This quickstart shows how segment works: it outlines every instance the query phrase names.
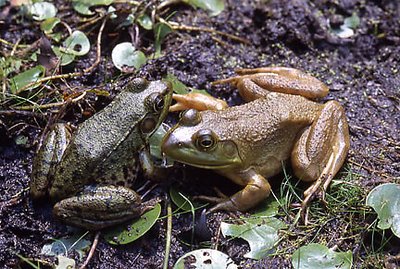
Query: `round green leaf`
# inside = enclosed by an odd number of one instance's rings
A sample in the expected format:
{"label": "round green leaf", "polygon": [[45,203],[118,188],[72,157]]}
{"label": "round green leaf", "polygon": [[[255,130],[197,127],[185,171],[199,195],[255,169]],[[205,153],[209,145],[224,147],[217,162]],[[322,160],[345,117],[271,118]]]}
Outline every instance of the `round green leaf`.
{"label": "round green leaf", "polygon": [[55,26],[61,22],[62,21],[58,18],[54,17],[44,20],[40,25],[40,29],[47,34],[50,33],[52,33]]}
{"label": "round green leaf", "polygon": [[138,23],[145,29],[147,30],[151,30],[153,26],[153,24],[151,19],[147,14],[143,14],[137,18]]}
{"label": "round green leaf", "polygon": [[390,228],[396,236],[400,238],[400,184],[390,183],[386,183],[388,184],[383,184],[376,187],[369,193],[366,200],[366,204],[371,207],[377,212],[379,220],[378,225],[379,229],[386,229]]}
{"label": "round green leaf", "polygon": [[76,56],[80,56],[84,55],[88,53],[90,49],[90,42],[86,35],[82,32],[78,30],[76,30],[65,40],[63,44],[64,48],[63,49],[65,53],[72,54]]}
{"label": "round green leaf", "polygon": [[40,21],[53,17],[57,14],[57,9],[54,5],[53,3],[45,2],[37,2],[30,6],[30,12],[34,20]]}
{"label": "round green leaf", "polygon": [[224,8],[224,0],[186,0],[183,2],[185,2],[191,5],[202,9],[206,11],[208,11],[210,16],[215,16],[222,12]]}
{"label": "round green leaf", "polygon": [[91,7],[102,5],[107,6],[113,3],[113,0],[73,0],[72,3],[74,10],[83,15],[92,15],[95,13],[90,10]]}
{"label": "round green leaf", "polygon": [[125,42],[119,44],[115,46],[112,52],[112,60],[116,68],[124,72],[131,72],[135,69],[139,69],[142,65],[146,63],[147,59],[143,52],[136,50],[133,45],[129,42]]}
{"label": "round green leaf", "polygon": [[[39,65],[15,76],[10,79],[10,86],[11,92],[15,94],[16,93],[22,88],[29,84],[34,82],[43,77],[45,73],[45,67],[41,65]],[[39,86],[40,84],[38,83],[26,89],[27,90],[35,88]]]}
{"label": "round green leaf", "polygon": [[132,221],[130,225],[122,227],[122,226],[117,227],[110,230],[105,233],[104,237],[108,243],[115,245],[121,245],[130,243],[141,237],[143,235],[154,225],[158,218],[161,212],[161,206],[158,202],[154,207],[154,208],[148,211],[142,215],[138,218]]}
{"label": "round green leaf", "polygon": [[352,253],[351,251],[343,252],[336,252],[330,249],[323,245],[313,243],[306,246],[301,247],[295,251],[292,257],[292,264],[295,269],[322,269],[320,268],[329,269],[351,269],[353,261]]}
{"label": "round green leaf", "polygon": [[234,269],[238,268],[234,262],[229,256],[224,253],[217,250],[211,249],[199,249],[187,253],[178,259],[173,268],[176,269],[194,268],[201,269],[218,269],[222,268],[227,269]]}
{"label": "round green leaf", "polygon": [[75,57],[75,55],[73,54],[66,53],[62,51],[61,50],[59,47],[52,47],[53,51],[60,59],[60,64],[61,66],[65,66],[69,64],[74,61]]}

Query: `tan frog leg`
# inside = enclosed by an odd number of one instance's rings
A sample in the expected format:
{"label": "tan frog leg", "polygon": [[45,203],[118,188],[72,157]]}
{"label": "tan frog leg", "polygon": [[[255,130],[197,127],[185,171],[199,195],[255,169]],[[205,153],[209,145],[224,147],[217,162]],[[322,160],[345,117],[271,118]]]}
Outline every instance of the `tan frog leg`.
{"label": "tan frog leg", "polygon": [[271,189],[269,182],[262,176],[256,173],[251,169],[243,176],[247,176],[247,185],[240,191],[228,198],[222,198],[206,196],[196,196],[196,198],[205,201],[218,204],[211,208],[209,212],[215,212],[220,210],[231,211],[240,211],[244,212],[260,203],[264,199],[269,196]]}
{"label": "tan frog leg", "polygon": [[329,93],[329,88],[325,84],[314,77],[294,68],[280,67],[263,67],[265,68],[247,69],[240,69],[235,71],[239,76],[224,79],[213,82],[213,85],[225,83],[230,83],[238,88],[240,94],[244,100],[248,102],[259,98],[265,96],[270,92],[279,92],[289,94],[300,95],[310,99],[320,98],[325,96]]}
{"label": "tan frog leg", "polygon": [[301,207],[304,220],[306,221],[306,207],[310,201],[317,192],[321,192],[323,200],[325,192],[330,182],[342,165],[349,149],[350,142],[347,122],[345,116],[344,108],[337,101],[329,101],[324,106],[320,113],[319,117],[314,121],[312,125],[303,132],[295,145],[291,155],[291,160],[295,175],[299,178],[304,181],[310,182],[314,181],[313,185],[308,188],[304,193],[305,197]]}
{"label": "tan frog leg", "polygon": [[186,94],[173,94],[172,98],[177,102],[174,105],[170,106],[169,111],[172,112],[190,109],[190,107],[200,111],[207,110],[222,110],[228,107],[227,103],[223,100],[205,94],[193,92]]}

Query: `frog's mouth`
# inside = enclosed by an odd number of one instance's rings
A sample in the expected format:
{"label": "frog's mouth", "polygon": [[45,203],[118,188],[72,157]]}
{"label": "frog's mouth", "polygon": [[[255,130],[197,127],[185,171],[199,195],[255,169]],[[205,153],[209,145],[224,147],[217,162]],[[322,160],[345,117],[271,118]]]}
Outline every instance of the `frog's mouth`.
{"label": "frog's mouth", "polygon": [[232,167],[241,164],[241,160],[235,143],[228,141],[219,141],[213,150],[205,151],[199,150],[192,142],[190,138],[184,139],[180,136],[176,136],[173,129],[164,136],[162,143],[162,152],[173,159],[180,162],[196,167],[210,169],[223,169]]}

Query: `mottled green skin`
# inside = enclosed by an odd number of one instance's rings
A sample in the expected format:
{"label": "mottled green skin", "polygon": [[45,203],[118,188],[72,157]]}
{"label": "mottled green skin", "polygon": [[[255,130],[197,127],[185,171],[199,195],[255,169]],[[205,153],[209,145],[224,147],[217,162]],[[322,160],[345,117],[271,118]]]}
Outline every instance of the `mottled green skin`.
{"label": "mottled green skin", "polygon": [[[46,195],[46,190],[53,201],[58,201],[70,197],[83,190],[83,187],[89,184],[129,186],[126,182],[134,177],[135,171],[135,161],[139,151],[145,150],[149,137],[164,119],[168,112],[168,108],[171,102],[172,91],[168,85],[160,81],[148,82],[143,79],[135,79],[124,88],[109,105],[79,126],[67,146],[59,146],[58,133],[62,134],[60,124],[55,127],[56,135],[50,133],[34,162],[31,187],[32,197],[39,198]],[[143,133],[141,128],[143,119],[153,119],[154,127],[151,131]],[[154,110],[154,96],[160,96],[164,101],[164,107],[159,111]],[[117,203],[122,190],[111,188],[109,192],[105,192],[103,188],[101,193],[110,194]],[[134,198],[131,203],[138,204],[139,199]],[[84,198],[80,195],[80,200],[87,199],[93,199],[93,197]],[[96,203],[102,203],[101,199],[96,198]],[[72,201],[79,204],[79,199]],[[60,213],[60,208],[55,211]],[[122,198],[121,203],[125,203]]]}

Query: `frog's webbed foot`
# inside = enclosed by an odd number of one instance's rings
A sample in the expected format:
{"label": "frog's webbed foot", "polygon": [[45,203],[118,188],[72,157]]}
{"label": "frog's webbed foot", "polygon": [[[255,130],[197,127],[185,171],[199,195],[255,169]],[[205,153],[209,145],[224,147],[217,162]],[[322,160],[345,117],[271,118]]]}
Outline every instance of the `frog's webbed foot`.
{"label": "frog's webbed foot", "polygon": [[185,110],[193,108],[200,111],[207,110],[222,110],[228,107],[227,103],[223,100],[216,98],[212,96],[200,93],[193,92],[186,94],[173,94],[172,98],[177,102],[174,105],[170,106],[169,111],[172,112]]}
{"label": "frog's webbed foot", "polygon": [[251,170],[250,170],[247,176],[249,176],[247,185],[240,191],[236,193],[230,197],[221,197],[197,196],[197,198],[206,201],[217,204],[211,208],[208,212],[215,212],[220,210],[229,211],[240,211],[244,212],[260,203],[264,199],[269,196],[271,189],[269,182],[265,178]]}
{"label": "frog's webbed foot", "polygon": [[235,70],[238,76],[220,80],[213,82],[213,85],[225,83],[230,83],[239,89],[239,92],[243,99],[248,102],[265,96],[272,92],[277,92],[289,94],[300,95],[312,99],[324,97],[328,94],[329,89],[323,82],[312,76],[297,69],[284,67],[262,67],[264,68],[246,69]]}
{"label": "frog's webbed foot", "polygon": [[307,207],[311,200],[319,193],[324,201],[326,191],[332,179],[336,174],[344,162],[349,148],[350,141],[348,127],[343,107],[337,101],[329,101],[324,106],[320,113],[319,117],[302,134],[295,145],[291,155],[291,159],[293,170],[297,177],[304,181],[310,182],[315,181],[304,193],[304,198],[301,208],[303,219],[306,223],[307,219]]}

